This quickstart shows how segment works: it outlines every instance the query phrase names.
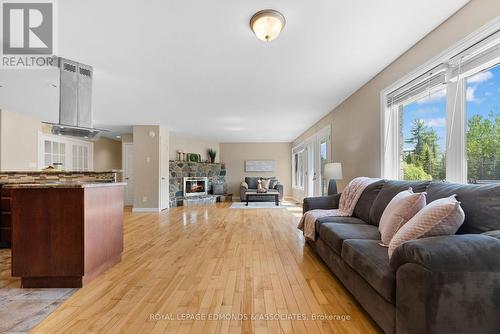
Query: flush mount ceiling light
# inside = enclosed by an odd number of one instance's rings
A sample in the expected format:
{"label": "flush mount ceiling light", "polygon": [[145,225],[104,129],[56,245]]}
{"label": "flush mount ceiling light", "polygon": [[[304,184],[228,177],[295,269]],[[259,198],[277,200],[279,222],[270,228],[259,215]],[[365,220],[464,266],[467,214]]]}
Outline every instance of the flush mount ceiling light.
{"label": "flush mount ceiling light", "polygon": [[250,21],[250,26],[252,30],[259,39],[263,41],[271,41],[277,38],[285,25],[285,19],[283,15],[279,12],[275,10],[267,9],[269,10],[263,10],[258,12],[253,15]]}

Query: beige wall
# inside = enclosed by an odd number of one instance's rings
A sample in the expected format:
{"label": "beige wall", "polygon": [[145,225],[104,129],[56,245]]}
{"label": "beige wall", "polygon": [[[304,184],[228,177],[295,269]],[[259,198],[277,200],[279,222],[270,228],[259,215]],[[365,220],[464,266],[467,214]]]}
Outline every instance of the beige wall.
{"label": "beige wall", "polygon": [[122,145],[121,141],[119,141],[107,138],[102,137],[97,140],[93,142],[93,163],[95,171],[99,171],[118,170],[122,168]]}
{"label": "beige wall", "polygon": [[170,144],[169,142],[170,149],[169,160],[177,160],[177,151],[180,150],[186,153],[196,153],[201,154],[202,160],[204,161],[209,159],[207,152],[209,148],[215,149],[217,151],[216,162],[220,161],[220,143],[216,141],[210,140],[206,140],[192,137],[178,136],[170,134]]}
{"label": "beige wall", "polygon": [[0,114],[0,169],[3,171],[29,171],[38,169],[38,136],[42,129],[42,125],[40,121],[34,118],[20,114],[7,111],[1,109]]}
{"label": "beige wall", "polygon": [[352,95],[294,141],[294,145],[299,143],[328,124],[332,126],[332,137],[331,154],[333,161],[342,162],[344,179],[338,183],[342,187],[351,179],[358,176],[366,176],[377,177],[381,175],[380,166],[380,144],[381,140],[380,109],[380,92],[385,88],[465,37],[490,21],[500,14],[500,0],[473,0],[433,31]]}
{"label": "beige wall", "polygon": [[[284,192],[285,196],[291,196],[291,147],[290,143],[220,143],[221,157],[221,161],[226,164],[227,173],[226,178],[228,189],[234,196],[238,196],[239,192],[239,186],[246,176],[276,176],[284,186]],[[276,160],[276,171],[267,173],[249,173],[245,172],[245,160]]]}

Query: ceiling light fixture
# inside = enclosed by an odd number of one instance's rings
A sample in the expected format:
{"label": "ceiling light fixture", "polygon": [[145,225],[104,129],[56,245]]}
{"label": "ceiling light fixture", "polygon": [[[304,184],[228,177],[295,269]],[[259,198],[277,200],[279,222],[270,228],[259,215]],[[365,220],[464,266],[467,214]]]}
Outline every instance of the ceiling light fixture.
{"label": "ceiling light fixture", "polygon": [[271,9],[267,9],[258,12],[253,15],[250,21],[250,26],[252,30],[259,39],[263,41],[271,41],[277,38],[283,29],[285,25],[285,19],[283,15],[279,12]]}

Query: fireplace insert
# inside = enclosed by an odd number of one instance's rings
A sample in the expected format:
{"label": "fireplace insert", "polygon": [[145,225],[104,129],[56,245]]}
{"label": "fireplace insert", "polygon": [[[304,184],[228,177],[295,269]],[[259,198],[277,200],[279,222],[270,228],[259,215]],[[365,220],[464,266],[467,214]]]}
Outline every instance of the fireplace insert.
{"label": "fireplace insert", "polygon": [[183,184],[184,194],[185,197],[194,196],[207,195],[208,193],[208,178],[206,177],[185,177],[183,180],[184,186]]}

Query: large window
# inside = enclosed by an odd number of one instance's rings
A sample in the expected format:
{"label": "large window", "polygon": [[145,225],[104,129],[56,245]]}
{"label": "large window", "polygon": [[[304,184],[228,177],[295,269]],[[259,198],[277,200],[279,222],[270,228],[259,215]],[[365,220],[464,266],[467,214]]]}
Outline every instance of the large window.
{"label": "large window", "polygon": [[466,141],[467,163],[467,179],[469,183],[481,183],[500,182],[500,64],[488,69],[466,78]]}
{"label": "large window", "polygon": [[67,137],[44,134],[40,136],[40,145],[39,168],[44,168],[58,164],[60,164],[62,169],[70,171],[86,171],[93,170],[93,161],[92,157],[93,153],[93,144],[90,142]]}
{"label": "large window", "polygon": [[402,140],[401,158],[402,164],[402,179],[407,180],[444,180],[446,177],[446,158],[445,154],[446,150],[446,89],[441,89],[436,91],[407,104],[403,104],[400,114],[400,128]]}
{"label": "large window", "polygon": [[299,189],[304,189],[305,175],[305,155],[306,153],[304,148],[298,148],[293,150],[293,187]]}
{"label": "large window", "polygon": [[386,178],[410,180],[444,180],[460,183],[485,183],[500,182],[500,22],[494,26],[490,26],[454,47],[412,74],[382,92],[382,176]]}

